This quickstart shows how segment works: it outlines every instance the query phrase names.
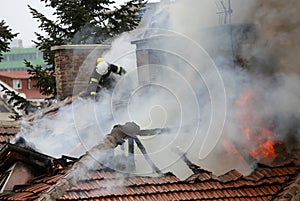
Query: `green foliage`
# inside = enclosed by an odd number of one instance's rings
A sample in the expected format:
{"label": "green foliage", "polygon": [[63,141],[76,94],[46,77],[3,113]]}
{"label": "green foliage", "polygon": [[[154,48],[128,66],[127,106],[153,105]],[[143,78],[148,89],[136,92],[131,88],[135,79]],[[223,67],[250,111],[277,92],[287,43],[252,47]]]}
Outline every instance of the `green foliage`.
{"label": "green foliage", "polygon": [[3,58],[3,52],[7,52],[11,49],[9,47],[10,41],[13,41],[11,40],[19,34],[17,33],[14,34],[10,32],[12,31],[6,24],[5,26],[5,22],[2,20],[0,23],[0,63]]}
{"label": "green foliage", "polygon": [[[37,67],[29,67],[32,69],[29,71],[34,73],[33,79],[37,80],[41,79],[38,85],[46,94],[52,92],[55,97],[56,94],[54,77],[52,78],[54,72],[54,53],[49,49],[53,46],[71,44],[99,44],[124,32],[132,30],[139,25],[141,17],[139,11],[145,4],[145,2],[138,0],[131,0],[120,6],[114,6],[115,1],[109,0],[40,0],[44,2],[46,7],[54,9],[53,15],[56,19],[54,20],[49,19],[37,10],[28,5],[31,13],[36,20],[40,23],[39,28],[46,33],[45,36],[36,32],[37,41],[33,41],[43,53],[45,62],[52,67],[51,71]],[[51,78],[46,79],[45,75],[48,74]]]}
{"label": "green foliage", "polygon": [[31,80],[35,80],[36,81],[34,85],[32,86],[38,88],[43,95],[52,96],[50,95],[56,94],[56,88],[54,87],[49,87],[51,86],[55,86],[55,78],[53,69],[47,69],[41,68],[43,67],[39,65],[35,66],[31,65],[30,61],[24,60],[24,62],[27,68],[28,68],[27,72],[32,75],[30,78]]}
{"label": "green foliage", "polygon": [[[45,15],[28,5],[30,11],[33,16],[39,23],[39,27],[44,34],[35,33],[38,38],[34,42],[39,50],[43,51],[43,58],[47,64],[51,66],[50,68],[43,68],[40,65],[34,66],[28,61],[24,59],[24,64],[28,69],[28,73],[32,75],[30,79],[37,81],[34,87],[40,88],[41,94],[56,97],[56,88],[54,72],[54,53],[49,49],[54,46],[70,44],[99,44],[124,32],[132,30],[139,24],[141,17],[139,13],[140,9],[146,4],[142,1],[138,0],[131,0],[118,7],[112,5],[116,2],[109,0],[41,0],[46,6],[55,10],[52,15],[57,18],[54,20],[48,19]],[[34,109],[30,102],[24,98],[2,86],[3,90],[10,98],[8,102],[13,104],[14,115],[10,118],[20,119],[21,115],[14,109],[23,110]],[[0,52],[4,52],[9,51],[9,42],[18,34],[10,34],[11,30],[5,24],[3,20],[0,24]],[[2,58],[0,53],[0,62]]]}

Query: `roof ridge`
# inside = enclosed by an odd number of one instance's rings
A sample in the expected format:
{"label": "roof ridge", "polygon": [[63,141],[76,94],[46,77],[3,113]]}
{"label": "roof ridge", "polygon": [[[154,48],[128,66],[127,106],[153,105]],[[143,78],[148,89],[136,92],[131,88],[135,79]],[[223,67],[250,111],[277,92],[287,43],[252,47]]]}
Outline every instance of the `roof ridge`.
{"label": "roof ridge", "polygon": [[277,164],[272,164],[260,163],[262,162],[257,163],[257,165],[256,169],[259,168],[277,168],[289,166],[295,166],[295,167],[297,166],[295,162],[295,159],[293,158],[290,159],[282,162],[283,163]]}

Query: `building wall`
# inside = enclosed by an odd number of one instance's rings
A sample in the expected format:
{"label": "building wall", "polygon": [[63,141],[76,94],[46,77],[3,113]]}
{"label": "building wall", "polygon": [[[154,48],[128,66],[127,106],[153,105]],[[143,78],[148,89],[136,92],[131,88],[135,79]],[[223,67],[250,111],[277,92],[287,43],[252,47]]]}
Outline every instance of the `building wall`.
{"label": "building wall", "polygon": [[9,177],[5,186],[3,190],[5,194],[6,191],[11,192],[13,189],[15,185],[19,185],[26,184],[29,180],[33,178],[34,174],[33,174],[28,166],[20,162],[17,162],[12,168],[12,172]]}
{"label": "building wall", "polygon": [[87,86],[89,77],[92,71],[96,64],[96,59],[101,56],[104,52],[111,47],[108,45],[64,45],[62,46],[56,46],[51,49],[55,54],[55,67],[56,87],[57,91],[58,99],[64,99],[70,96],[76,95],[85,90]]}
{"label": "building wall", "polygon": [[[238,24],[234,25],[226,25],[218,26],[203,30],[199,30],[198,36],[194,43],[179,34],[161,33],[152,33],[152,35],[132,42],[136,47],[137,64],[138,68],[139,82],[145,84],[151,81],[157,72],[155,72],[155,68],[151,68],[152,64],[161,65],[166,65],[170,66],[170,64],[180,65],[180,59],[175,55],[183,56],[182,60],[187,59],[191,59],[191,61],[198,61],[201,57],[202,52],[192,52],[195,50],[200,51],[203,47],[203,52],[206,52],[211,58],[217,66],[240,66],[246,68],[250,68],[250,57],[244,52],[249,52],[251,48],[251,44],[255,43],[256,35],[256,26],[252,24]],[[199,45],[200,48],[195,48],[195,44]]]}
{"label": "building wall", "polygon": [[[36,81],[28,79],[29,78],[17,78],[5,77],[0,75],[0,80],[2,81],[20,93],[23,93],[27,95],[28,96],[32,97],[33,96],[30,94],[40,94],[39,90],[38,88],[32,87],[35,85]],[[20,80],[21,82],[21,87],[20,89],[16,88],[14,88],[14,80]],[[39,97],[33,97],[34,98],[42,98],[41,94]]]}
{"label": "building wall", "polygon": [[14,85],[13,84],[13,82],[11,78],[0,76],[0,80],[4,82],[10,86]]}

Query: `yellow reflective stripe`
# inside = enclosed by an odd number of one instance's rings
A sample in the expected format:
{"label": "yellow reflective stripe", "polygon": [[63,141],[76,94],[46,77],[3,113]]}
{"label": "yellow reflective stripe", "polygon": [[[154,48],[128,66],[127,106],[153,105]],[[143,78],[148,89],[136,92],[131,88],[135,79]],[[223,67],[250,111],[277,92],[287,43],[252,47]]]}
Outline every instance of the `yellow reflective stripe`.
{"label": "yellow reflective stripe", "polygon": [[98,83],[99,82],[98,79],[95,78],[91,78],[90,81],[91,84],[93,82]]}
{"label": "yellow reflective stripe", "polygon": [[119,74],[121,70],[121,67],[119,66],[117,66],[117,72],[115,73]]}
{"label": "yellow reflective stripe", "polygon": [[103,88],[102,85],[98,85],[97,87],[99,88]]}
{"label": "yellow reflective stripe", "polygon": [[94,92],[90,92],[90,95],[96,95],[98,93]]}

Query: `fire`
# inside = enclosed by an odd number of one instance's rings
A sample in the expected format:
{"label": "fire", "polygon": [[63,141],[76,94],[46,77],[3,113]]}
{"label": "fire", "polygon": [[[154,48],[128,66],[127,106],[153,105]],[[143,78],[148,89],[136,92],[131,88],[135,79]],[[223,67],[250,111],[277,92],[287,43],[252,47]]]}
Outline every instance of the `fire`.
{"label": "fire", "polygon": [[241,96],[240,97],[237,101],[236,103],[237,105],[242,107],[243,106],[244,106],[248,104],[250,99],[253,97],[254,91],[250,90],[248,91],[247,91]]}
{"label": "fire", "polygon": [[275,151],[274,145],[275,145],[274,141],[276,134],[269,129],[269,125],[264,124],[264,122],[258,122],[258,119],[255,118],[255,112],[254,108],[255,104],[259,104],[256,99],[254,90],[247,90],[242,94],[236,102],[238,120],[242,134],[241,138],[242,138],[243,145],[238,145],[237,149],[229,148],[228,143],[224,143],[224,146],[228,152],[232,153],[238,156],[239,158],[244,155],[250,155],[254,158],[259,161],[270,162],[274,160],[277,155]]}
{"label": "fire", "polygon": [[228,153],[231,153],[235,155],[239,160],[244,161],[245,161],[244,157],[241,154],[236,148],[236,147],[233,146],[233,144],[231,144],[228,140],[224,139],[222,139],[223,144],[225,149]]}
{"label": "fire", "polygon": [[240,97],[236,102],[236,104],[238,107],[237,115],[239,119],[241,129],[243,133],[244,134],[245,134],[247,140],[250,140],[251,136],[251,131],[252,133],[251,127],[253,127],[254,121],[253,116],[251,113],[252,109],[252,105],[250,103],[253,98],[254,94],[254,91],[250,90],[248,91],[247,91],[243,94]]}
{"label": "fire", "polygon": [[276,158],[277,154],[275,153],[274,144],[275,144],[272,139],[272,138],[274,135],[272,131],[266,128],[261,128],[260,131],[262,137],[258,139],[258,146],[253,148],[250,152],[251,156],[254,158],[259,159],[265,161],[272,161]]}
{"label": "fire", "polygon": [[276,157],[275,150],[273,146],[274,144],[271,140],[267,140],[267,141],[257,147],[252,149],[250,152],[251,156],[255,158],[259,158],[267,160],[268,159],[272,159],[272,160]]}

